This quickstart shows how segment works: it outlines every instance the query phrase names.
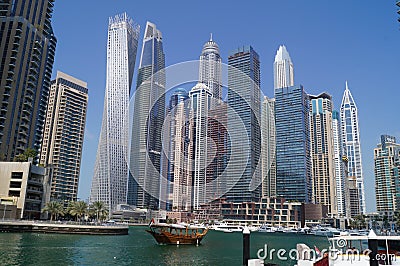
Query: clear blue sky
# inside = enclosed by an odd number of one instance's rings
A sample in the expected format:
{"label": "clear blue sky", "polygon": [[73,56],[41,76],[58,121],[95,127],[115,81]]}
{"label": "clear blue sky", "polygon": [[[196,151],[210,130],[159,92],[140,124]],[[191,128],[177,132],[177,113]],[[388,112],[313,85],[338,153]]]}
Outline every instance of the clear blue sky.
{"label": "clear blue sky", "polygon": [[70,0],[56,1],[53,17],[53,27],[58,40],[53,75],[59,70],[88,82],[89,92],[89,101],[79,189],[79,197],[86,200],[89,195],[101,123],[105,88],[106,48],[108,17],[125,11],[142,27],[137,59],[139,59],[144,27],[147,20],[154,22],[162,32],[167,66],[184,61],[198,59],[203,45],[209,38],[210,31],[219,45],[224,64],[229,52],[242,45],[251,44],[260,55],[261,67],[261,87],[265,95],[273,97],[273,62],[276,50],[282,43],[287,47],[295,67],[295,83],[303,85],[308,93],[315,94],[325,91],[333,96],[336,109],[339,109],[346,79],[358,107],[367,205],[367,211],[375,211],[375,204],[373,162],[373,149],[379,141],[381,134],[395,135],[400,143],[400,121],[398,108],[400,100],[399,74],[400,56],[400,24],[397,19],[395,0],[376,1],[322,0],[296,1],[280,0],[258,1],[136,1],[121,0],[104,1],[86,1]]}

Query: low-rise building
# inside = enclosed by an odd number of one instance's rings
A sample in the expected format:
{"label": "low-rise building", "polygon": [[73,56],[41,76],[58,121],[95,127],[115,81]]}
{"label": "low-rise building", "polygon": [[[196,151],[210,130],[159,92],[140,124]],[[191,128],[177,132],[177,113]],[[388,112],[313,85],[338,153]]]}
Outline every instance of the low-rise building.
{"label": "low-rise building", "polygon": [[[273,198],[263,197],[260,202],[246,202],[242,203],[222,202],[217,202],[213,205],[202,206],[205,208],[210,208],[213,217],[217,217],[214,210],[219,210],[221,218],[228,223],[232,223],[242,225],[250,224],[257,225],[267,224],[273,226],[279,226],[291,228],[296,228],[301,227],[301,211],[302,203],[296,202],[289,202],[282,198]],[[204,209],[203,209],[198,211],[196,218],[198,220],[204,220],[207,216],[204,214],[208,212]]]}
{"label": "low-rise building", "polygon": [[45,218],[41,211],[49,200],[50,194],[50,172],[45,168],[33,165],[32,162],[0,162],[0,196],[1,204],[0,209],[4,211],[0,216],[5,218],[24,219],[36,219]]}

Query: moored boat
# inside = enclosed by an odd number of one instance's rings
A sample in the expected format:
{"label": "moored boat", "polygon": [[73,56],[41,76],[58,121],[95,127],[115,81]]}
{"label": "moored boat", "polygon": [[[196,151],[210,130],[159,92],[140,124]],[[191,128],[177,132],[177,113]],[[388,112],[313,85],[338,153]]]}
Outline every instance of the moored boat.
{"label": "moored boat", "polygon": [[149,233],[154,237],[158,244],[172,244],[179,245],[184,244],[195,245],[199,245],[202,240],[208,232],[208,228],[201,226],[174,224],[159,223],[157,224],[151,223],[149,226],[149,230],[145,230]]}

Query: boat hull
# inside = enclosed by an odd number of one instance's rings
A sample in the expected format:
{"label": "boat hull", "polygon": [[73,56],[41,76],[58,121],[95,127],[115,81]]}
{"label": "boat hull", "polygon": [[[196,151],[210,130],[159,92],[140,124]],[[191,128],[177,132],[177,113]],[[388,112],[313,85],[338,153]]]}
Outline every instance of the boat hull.
{"label": "boat hull", "polygon": [[157,242],[158,244],[177,245],[197,245],[201,242],[205,235],[200,234],[196,235],[180,235],[172,234],[166,231],[156,232],[157,231],[147,230],[145,231],[152,235]]}

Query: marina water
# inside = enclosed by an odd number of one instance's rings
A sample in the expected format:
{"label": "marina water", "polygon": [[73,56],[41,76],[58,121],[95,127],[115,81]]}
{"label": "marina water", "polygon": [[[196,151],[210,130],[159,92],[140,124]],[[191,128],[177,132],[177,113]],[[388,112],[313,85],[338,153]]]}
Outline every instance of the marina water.
{"label": "marina water", "polygon": [[[102,236],[24,233],[0,233],[0,265],[242,265],[242,233],[226,233],[210,230],[200,246],[157,245],[152,236],[145,232],[146,226],[135,226],[130,228],[129,235],[123,236]],[[269,253],[273,249],[278,250],[282,248],[286,250],[295,249],[297,243],[306,243],[311,249],[315,246],[320,250],[328,248],[329,244],[326,237],[318,237],[310,235],[301,235],[285,233],[257,233],[251,233],[251,258],[257,258],[257,251],[264,248],[267,243]],[[264,263],[272,262],[281,265],[294,265],[295,261],[288,260],[284,261],[278,259],[275,251],[272,261],[268,259]]]}

